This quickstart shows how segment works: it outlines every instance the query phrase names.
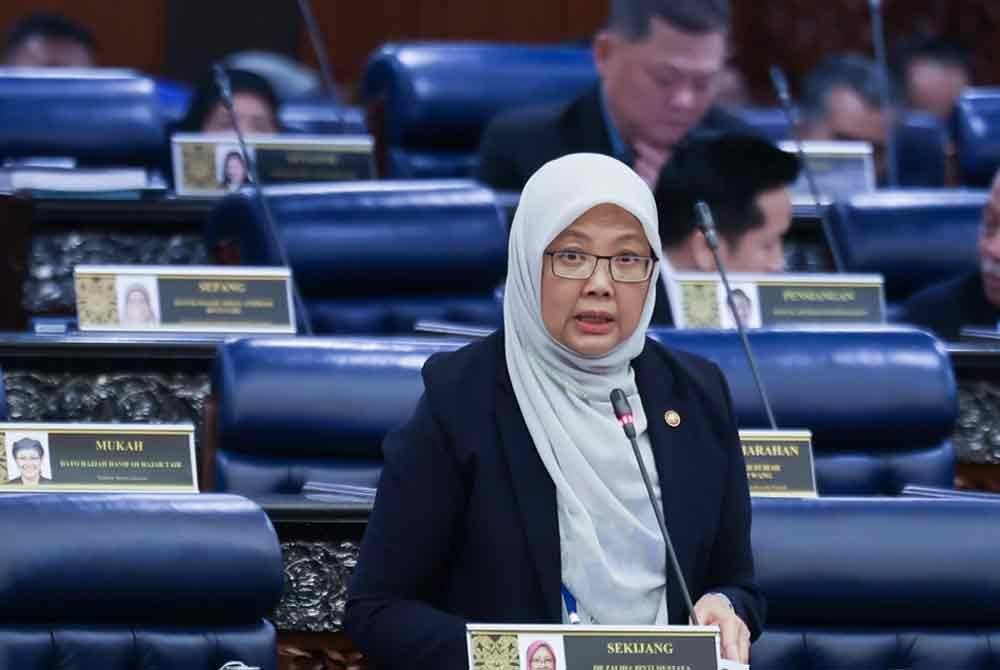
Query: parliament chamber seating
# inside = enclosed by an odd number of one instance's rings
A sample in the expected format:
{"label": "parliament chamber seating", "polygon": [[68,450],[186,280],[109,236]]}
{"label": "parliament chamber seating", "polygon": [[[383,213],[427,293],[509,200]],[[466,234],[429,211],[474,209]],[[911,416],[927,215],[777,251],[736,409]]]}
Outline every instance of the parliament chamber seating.
{"label": "parliament chamber seating", "polygon": [[596,82],[597,75],[589,48],[440,42],[436,43],[390,43],[383,46],[370,57],[365,69],[361,91],[362,99],[372,112],[372,128],[384,152],[385,176],[400,178],[468,177],[475,173],[481,134],[492,117],[500,112],[530,105],[568,101]]}
{"label": "parliament chamber seating", "polygon": [[133,494],[7,493],[0,497],[0,522],[8,539],[0,561],[0,667],[12,670],[48,670],[55,668],[118,670],[216,670],[233,661],[264,670],[275,670],[277,662],[275,629],[265,617],[274,609],[282,592],[283,578],[280,547],[272,525],[260,508],[242,497],[212,494]]}
{"label": "parliament chamber seating", "polygon": [[831,210],[830,220],[833,240],[839,251],[846,272],[880,274],[884,277],[886,300],[890,304],[903,302],[914,293],[932,284],[975,269],[977,265],[976,242],[981,215],[986,199],[985,192],[960,190],[894,190],[859,194],[837,204]]}
{"label": "parliament chamber seating", "polygon": [[879,668],[988,670],[1000,666],[1000,574],[996,569],[996,557],[1000,549],[1000,529],[997,504],[976,500],[925,500],[905,498],[824,498],[809,500],[754,499],[752,539],[758,583],[769,603],[765,632],[752,649],[753,670],[845,670]]}
{"label": "parliament chamber seating", "polygon": [[1000,166],[1000,88],[972,88],[965,91],[958,101],[954,116],[954,129],[962,183],[971,186],[988,187]]}
{"label": "parliament chamber seating", "polygon": [[[429,319],[495,324],[500,321],[500,306],[493,292],[506,273],[507,232],[505,222],[492,192],[467,181],[355,182],[316,186],[277,186],[266,189],[281,244],[285,249],[315,334],[368,334],[412,332],[416,320]],[[281,255],[269,232],[265,217],[251,193],[237,193],[223,199],[209,217],[205,236],[210,249],[232,244],[238,247],[239,262],[248,265],[281,265]]]}
{"label": "parliament chamber seating", "polygon": [[[217,413],[213,442],[216,489],[245,495],[296,494],[307,480],[374,486],[378,478],[381,438],[408,418],[422,390],[420,367],[430,354],[459,347],[458,339],[412,338],[376,338],[245,339],[221,346],[212,373]],[[939,342],[925,333],[904,328],[881,331],[803,332],[760,331],[750,334],[779,426],[813,430],[818,486],[822,494],[861,495],[896,494],[908,483],[948,487],[954,482],[954,454],[948,439],[957,417],[957,390],[951,366]],[[704,355],[718,363],[729,379],[741,427],[767,428],[761,403],[735,332],[657,331],[653,335],[670,346]]]}
{"label": "parliament chamber seating", "polygon": [[309,97],[283,101],[279,110],[279,122],[282,132],[291,133],[341,135],[350,135],[367,134],[368,130],[364,112],[361,108],[344,105],[335,99],[320,97]]}
{"label": "parliament chamber seating", "polygon": [[128,70],[78,70],[1,68],[0,76],[0,160],[46,157],[75,158],[80,166],[118,166],[122,165],[164,168],[166,134],[158,96],[153,80]]}

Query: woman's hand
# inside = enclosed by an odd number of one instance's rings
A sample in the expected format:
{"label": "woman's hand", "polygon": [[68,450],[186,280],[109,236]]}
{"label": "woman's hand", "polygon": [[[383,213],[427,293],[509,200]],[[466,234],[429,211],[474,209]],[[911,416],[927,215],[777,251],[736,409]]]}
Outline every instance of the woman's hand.
{"label": "woman's hand", "polygon": [[708,593],[703,596],[695,603],[694,608],[698,621],[703,625],[719,625],[723,658],[745,664],[749,663],[750,637],[750,631],[743,621],[733,610],[727,598],[715,593]]}

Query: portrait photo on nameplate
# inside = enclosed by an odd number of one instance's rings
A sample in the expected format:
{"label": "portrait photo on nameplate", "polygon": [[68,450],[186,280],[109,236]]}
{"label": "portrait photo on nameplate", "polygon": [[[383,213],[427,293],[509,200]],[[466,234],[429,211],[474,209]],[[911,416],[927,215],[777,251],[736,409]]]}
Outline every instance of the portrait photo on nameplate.
{"label": "portrait photo on nameplate", "polygon": [[105,331],[295,333],[295,323],[289,271],[281,267],[211,266],[172,266],[76,265],[74,272],[78,326],[81,331]]}
{"label": "portrait photo on nameplate", "polygon": [[[799,326],[826,327],[833,328],[851,324],[880,325],[886,322],[886,313],[883,282],[881,275],[866,274],[779,273],[730,273],[729,278],[733,301],[746,328],[773,328]],[[717,273],[677,272],[670,275],[669,290],[670,305],[676,326],[683,329],[702,328],[735,329],[736,325],[721,279]]]}
{"label": "portrait photo on nameplate", "polygon": [[719,670],[718,628],[713,626],[606,626],[584,625],[507,625],[467,624],[467,643],[470,670],[537,670],[541,668],[601,670],[630,670],[635,668],[669,670]]}
{"label": "portrait photo on nameplate", "polygon": [[[370,135],[267,135],[251,134],[246,136],[247,153],[256,166],[262,185],[368,180],[375,178],[374,141]],[[188,196],[221,196],[252,182],[251,171],[244,158],[235,133],[178,133],[171,136],[171,154],[176,194]]]}
{"label": "portrait photo on nameplate", "polygon": [[4,451],[0,492],[31,491],[198,492],[193,424],[122,424],[0,423],[0,430]]}
{"label": "portrait photo on nameplate", "polygon": [[775,497],[808,498],[817,497],[814,461],[811,440],[811,431],[803,429],[791,430],[740,429],[739,433],[751,496],[758,497]]}

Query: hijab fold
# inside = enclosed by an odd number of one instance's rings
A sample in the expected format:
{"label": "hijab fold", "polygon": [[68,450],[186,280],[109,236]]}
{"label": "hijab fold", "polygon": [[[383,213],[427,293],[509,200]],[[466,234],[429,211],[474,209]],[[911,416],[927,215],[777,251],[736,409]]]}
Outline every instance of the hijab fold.
{"label": "hijab fold", "polygon": [[632,406],[641,454],[659,499],[658,476],[646,428],[647,424],[630,362],[641,353],[654,306],[659,263],[654,268],[637,330],[611,350],[601,356],[585,356],[566,347],[550,335],[542,319],[541,288],[544,250],[561,232],[592,207],[609,202],[636,216],[656,257],[661,254],[655,203],[647,185],[626,164],[599,154],[571,154],[543,165],[526,184],[512,225],[504,306],[505,358],[515,396],[539,456],[556,487],[562,582],[576,598],[582,620],[604,624],[666,624],[666,549],[633,456],[608,400],[612,389],[623,388]]}

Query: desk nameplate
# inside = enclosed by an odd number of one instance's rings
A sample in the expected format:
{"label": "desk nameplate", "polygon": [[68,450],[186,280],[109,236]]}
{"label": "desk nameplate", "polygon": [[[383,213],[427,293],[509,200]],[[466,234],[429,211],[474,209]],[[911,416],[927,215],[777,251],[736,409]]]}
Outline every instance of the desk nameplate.
{"label": "desk nameplate", "polygon": [[79,330],[84,331],[110,331],[295,333],[295,324],[289,272],[287,268],[256,267],[77,265],[74,272]]}
{"label": "desk nameplate", "polygon": [[[256,162],[261,184],[332,182],[350,180],[367,180],[375,178],[374,159],[374,141],[370,135],[251,135],[246,136],[247,151],[251,160]],[[236,135],[231,133],[178,133],[170,137],[175,184],[177,195],[220,196],[251,183],[250,172],[243,159]]]}
{"label": "desk nameplate", "polygon": [[0,461],[0,492],[56,492],[79,491],[125,492],[198,492],[194,446],[194,428],[192,424],[0,423],[0,438],[4,456]]}
{"label": "desk nameplate", "polygon": [[[806,160],[812,170],[821,199],[826,198],[834,199],[845,198],[858,193],[872,192],[876,189],[876,176],[873,146],[869,142],[805,140],[802,145]],[[798,178],[792,189],[793,202],[814,204],[814,202],[805,171],[801,170]],[[790,153],[797,153],[798,147],[796,141],[786,140],[779,143],[779,148]]]}
{"label": "desk nameplate", "polygon": [[719,632],[716,626],[605,626],[579,625],[503,625],[469,624],[467,628],[467,641],[470,670],[532,670],[532,659],[548,655],[551,667],[575,670],[719,670]]}
{"label": "desk nameplate", "polygon": [[765,430],[741,429],[739,433],[751,496],[758,497],[790,497],[794,498],[817,497],[817,492],[810,430]]}
{"label": "desk nameplate", "polygon": [[[885,304],[882,276],[868,274],[730,273],[729,278],[735,304],[745,326],[749,328],[772,328],[804,325],[834,327],[851,324],[883,324],[885,320]],[[677,272],[670,275],[669,294],[674,321],[678,328],[711,328],[734,329],[736,324],[728,304],[723,283],[717,273]]]}

